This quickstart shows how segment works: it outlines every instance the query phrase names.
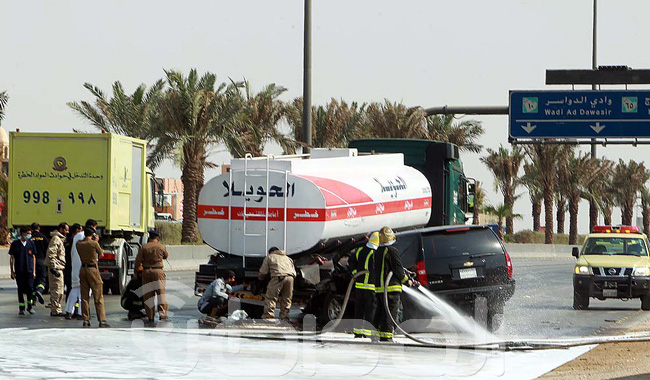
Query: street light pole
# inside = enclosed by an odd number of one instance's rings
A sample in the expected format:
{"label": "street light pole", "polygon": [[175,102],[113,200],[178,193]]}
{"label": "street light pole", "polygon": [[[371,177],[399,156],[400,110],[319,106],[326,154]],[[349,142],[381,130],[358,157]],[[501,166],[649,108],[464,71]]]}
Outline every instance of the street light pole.
{"label": "street light pole", "polygon": [[309,147],[312,141],[311,93],[311,0],[305,0],[304,9],[304,57],[303,80],[303,104],[302,127],[302,141],[305,145],[302,151],[304,153],[309,153],[310,151]]}
{"label": "street light pole", "polygon": [[[593,0],[593,19],[592,42],[592,69],[595,70],[597,69],[597,0]],[[591,140],[595,143],[591,145],[591,158],[596,158],[597,154],[596,149],[595,139]],[[597,90],[597,85],[592,83],[592,90]]]}

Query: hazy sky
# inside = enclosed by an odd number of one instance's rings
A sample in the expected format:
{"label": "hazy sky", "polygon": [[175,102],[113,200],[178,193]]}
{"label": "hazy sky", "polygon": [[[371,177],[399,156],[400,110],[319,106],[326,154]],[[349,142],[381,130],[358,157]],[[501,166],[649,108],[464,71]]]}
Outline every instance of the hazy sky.
{"label": "hazy sky", "polygon": [[[222,80],[247,78],[256,90],[271,82],[287,87],[286,100],[302,95],[302,46],[303,2],[299,0],[232,1],[40,1],[0,0],[0,90],[7,90],[10,97],[3,126],[8,130],[39,131],[69,131],[73,128],[92,129],[64,104],[69,101],[93,99],[81,85],[87,81],[110,93],[110,84],[119,79],[130,93],[142,82],[148,85],[164,75],[163,69],[212,71]],[[507,105],[508,89],[544,89],[546,68],[591,68],[592,0],[498,1],[457,1],[313,0],[313,102],[320,105],[332,97],[361,102],[388,100],[426,107],[444,105]],[[625,64],[635,68],[649,68],[650,55],[647,38],[650,34],[650,2],[641,0],[599,0],[598,61],[602,65]],[[480,143],[492,149],[507,143],[507,116],[479,117],[487,132]],[[492,190],[492,177],[478,159],[483,154],[465,154],[466,173],[488,184],[489,202],[500,203],[503,199]],[[598,147],[598,154],[614,158],[645,160],[647,147]],[[531,228],[530,204],[525,193],[514,209],[525,217],[515,223],[516,229]],[[157,176],[180,177],[180,171],[168,163],[157,172]],[[581,204],[581,233],[586,231],[587,204]],[[229,159],[217,149],[212,159],[219,164]]]}

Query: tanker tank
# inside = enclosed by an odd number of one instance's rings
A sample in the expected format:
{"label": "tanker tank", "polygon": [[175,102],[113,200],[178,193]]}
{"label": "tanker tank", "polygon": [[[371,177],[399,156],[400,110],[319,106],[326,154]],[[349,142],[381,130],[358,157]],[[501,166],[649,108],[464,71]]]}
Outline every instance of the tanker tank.
{"label": "tanker tank", "polygon": [[269,247],[276,246],[294,255],[340,239],[363,235],[387,225],[397,230],[423,226],[429,221],[431,210],[431,187],[424,175],[417,170],[405,165],[403,154],[358,155],[356,149],[314,149],[309,159],[297,156],[287,156],[233,159],[230,172],[213,178],[203,187],[199,197],[198,223],[201,234],[206,243],[218,251],[245,257],[264,257]]}

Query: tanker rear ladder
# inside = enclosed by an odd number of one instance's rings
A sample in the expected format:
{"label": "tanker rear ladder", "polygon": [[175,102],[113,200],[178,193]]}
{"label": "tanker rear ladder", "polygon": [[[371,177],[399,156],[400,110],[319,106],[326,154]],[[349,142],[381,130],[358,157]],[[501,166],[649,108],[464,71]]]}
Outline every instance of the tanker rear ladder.
{"label": "tanker rear ladder", "polygon": [[[289,171],[274,170],[270,169],[270,161],[275,158],[272,154],[264,157],[253,157],[250,153],[245,155],[244,162],[244,183],[243,190],[241,195],[243,200],[243,233],[244,237],[264,237],[265,239],[265,254],[268,254],[269,204],[269,198],[268,193],[265,197],[265,225],[263,233],[248,233],[246,228],[248,218],[260,216],[256,214],[249,214],[247,211],[247,199],[246,190],[248,186],[247,178],[252,177],[266,178],[266,191],[269,192],[269,182],[270,172],[276,172],[284,175],[284,182],[283,186],[284,190],[283,223],[283,240],[282,249],[286,250],[287,221],[288,191],[288,177]],[[266,160],[266,169],[250,169],[253,171],[265,170],[263,174],[249,174],[248,162],[254,160]],[[229,253],[233,251],[231,250],[232,220],[232,197],[229,197],[229,204],[230,216],[228,221],[229,225],[228,240]],[[246,265],[246,239],[244,238],[243,242],[242,263],[245,268]],[[232,188],[232,176],[233,170],[231,169],[229,177],[229,188]],[[293,156],[282,156],[285,158],[301,157],[306,155],[295,155]]]}

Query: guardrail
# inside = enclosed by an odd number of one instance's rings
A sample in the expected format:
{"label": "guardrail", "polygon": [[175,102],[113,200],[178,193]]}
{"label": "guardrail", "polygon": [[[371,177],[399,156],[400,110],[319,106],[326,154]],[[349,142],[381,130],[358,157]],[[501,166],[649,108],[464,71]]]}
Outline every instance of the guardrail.
{"label": "guardrail", "polygon": [[[166,247],[171,256],[165,263],[165,270],[172,271],[198,270],[199,265],[207,263],[210,256],[215,250],[206,245],[174,245]],[[567,245],[524,244],[510,244],[505,244],[507,250],[511,257],[516,258],[545,258],[574,259],[571,255],[571,250],[573,246]],[[10,275],[8,248],[0,248],[0,278],[6,278]]]}
{"label": "guardrail", "polygon": [[565,259],[570,260],[574,259],[572,255],[572,248],[575,245],[557,245],[535,244],[526,244],[508,243],[504,245],[510,256],[514,258],[544,258]]}

